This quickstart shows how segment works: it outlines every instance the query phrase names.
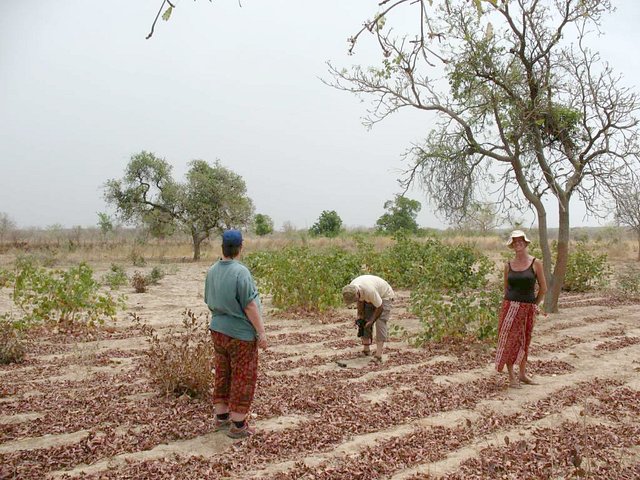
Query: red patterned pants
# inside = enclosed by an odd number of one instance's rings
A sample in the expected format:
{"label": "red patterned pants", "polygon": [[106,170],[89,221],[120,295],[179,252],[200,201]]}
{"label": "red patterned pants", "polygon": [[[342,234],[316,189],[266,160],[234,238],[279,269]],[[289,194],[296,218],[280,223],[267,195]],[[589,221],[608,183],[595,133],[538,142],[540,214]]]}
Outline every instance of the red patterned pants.
{"label": "red patterned pants", "polygon": [[211,331],[215,352],[215,382],[213,398],[214,404],[222,403],[228,405],[230,411],[236,413],[247,414],[254,397],[257,378],[258,358],[257,341],[245,341],[233,338],[219,332]]}
{"label": "red patterned pants", "polygon": [[498,341],[495,361],[496,369],[500,373],[503,369],[505,364],[510,365],[519,364],[528,358],[529,349],[535,320],[536,308],[536,304],[530,303],[524,303],[504,300],[502,306],[499,319],[498,332]]}

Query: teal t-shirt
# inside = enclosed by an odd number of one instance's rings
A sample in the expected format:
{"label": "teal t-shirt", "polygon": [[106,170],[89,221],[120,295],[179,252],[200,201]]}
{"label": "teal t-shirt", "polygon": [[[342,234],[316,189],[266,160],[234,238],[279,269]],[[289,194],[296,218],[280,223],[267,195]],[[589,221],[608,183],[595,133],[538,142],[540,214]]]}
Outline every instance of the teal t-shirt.
{"label": "teal t-shirt", "polygon": [[236,260],[219,260],[208,270],[205,282],[204,300],[212,313],[210,324],[210,330],[222,333],[231,337],[247,341],[252,341],[256,339],[256,331],[244,312],[244,308],[252,301],[256,302],[260,310],[261,308],[258,292],[250,272],[243,264]]}

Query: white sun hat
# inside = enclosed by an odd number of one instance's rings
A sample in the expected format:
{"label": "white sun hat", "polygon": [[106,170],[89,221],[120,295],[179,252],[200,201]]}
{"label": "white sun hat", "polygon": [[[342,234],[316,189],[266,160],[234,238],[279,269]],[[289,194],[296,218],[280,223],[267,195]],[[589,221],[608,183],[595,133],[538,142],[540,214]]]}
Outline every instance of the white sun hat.
{"label": "white sun hat", "polygon": [[511,248],[512,246],[513,240],[516,238],[523,238],[527,245],[531,242],[526,235],[525,231],[519,230],[515,230],[511,232],[510,237],[506,244],[507,246]]}

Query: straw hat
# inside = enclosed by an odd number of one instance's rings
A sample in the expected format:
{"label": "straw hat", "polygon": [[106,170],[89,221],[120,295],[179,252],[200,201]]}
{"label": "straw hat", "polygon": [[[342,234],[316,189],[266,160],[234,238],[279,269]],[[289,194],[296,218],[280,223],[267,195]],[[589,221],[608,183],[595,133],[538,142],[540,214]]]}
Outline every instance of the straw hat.
{"label": "straw hat", "polygon": [[527,245],[531,243],[531,242],[526,235],[525,231],[519,230],[515,230],[511,232],[510,237],[506,244],[509,248],[512,248],[513,240],[516,238],[523,238]]}

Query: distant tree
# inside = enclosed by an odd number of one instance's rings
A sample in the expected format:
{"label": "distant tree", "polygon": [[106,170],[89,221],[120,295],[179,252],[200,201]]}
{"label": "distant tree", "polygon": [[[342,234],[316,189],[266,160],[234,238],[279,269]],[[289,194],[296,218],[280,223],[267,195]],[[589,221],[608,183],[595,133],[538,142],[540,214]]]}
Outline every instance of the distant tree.
{"label": "distant tree", "polygon": [[615,217],[617,222],[621,225],[627,226],[636,233],[638,244],[638,256],[637,260],[640,261],[640,184],[636,178],[617,193],[615,197],[616,206],[615,209]]}
{"label": "distant tree", "polygon": [[16,227],[16,225],[14,221],[8,214],[4,212],[0,212],[0,241],[4,241],[5,236],[12,232]]}
{"label": "distant tree", "polygon": [[502,222],[497,212],[497,209],[495,205],[491,203],[477,203],[471,207],[459,223],[459,227],[465,230],[476,232],[483,234],[492,233]]}
{"label": "distant tree", "polygon": [[113,231],[113,223],[111,217],[106,213],[102,212],[98,212],[98,225],[103,236],[105,236],[109,233]]}
{"label": "distant tree", "polygon": [[273,221],[270,216],[263,214],[256,214],[254,218],[254,227],[255,233],[259,236],[263,236],[269,234],[273,232]]}
{"label": "distant tree", "polygon": [[410,199],[400,195],[396,195],[394,200],[389,200],[384,203],[384,209],[388,211],[380,217],[376,223],[376,227],[379,232],[390,234],[394,233],[400,230],[405,230],[414,233],[418,232],[418,225],[416,221],[417,216],[421,208],[421,203],[415,200]]}
{"label": "distant tree", "polygon": [[342,224],[342,221],[336,211],[328,211],[324,210],[320,215],[317,222],[309,229],[309,233],[314,236],[336,237],[340,232]]}
{"label": "distant tree", "polygon": [[217,161],[212,166],[203,160],[195,160],[189,163],[189,169],[184,183],[176,182],[171,175],[171,167],[165,160],[145,151],[132,156],[121,180],[110,179],[105,186],[105,200],[115,206],[121,221],[145,225],[157,234],[179,230],[190,234],[193,242],[193,260],[200,259],[201,243],[213,233],[229,228],[239,228],[247,226],[253,212],[253,203],[246,194],[246,186],[242,177],[220,165]]}

